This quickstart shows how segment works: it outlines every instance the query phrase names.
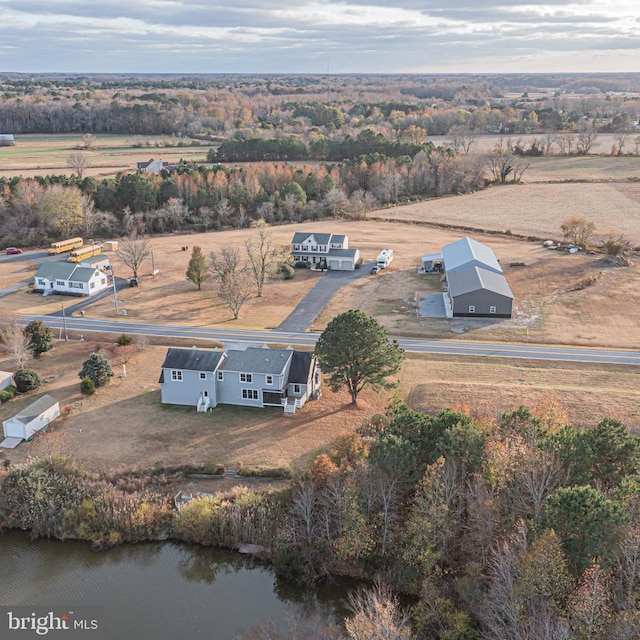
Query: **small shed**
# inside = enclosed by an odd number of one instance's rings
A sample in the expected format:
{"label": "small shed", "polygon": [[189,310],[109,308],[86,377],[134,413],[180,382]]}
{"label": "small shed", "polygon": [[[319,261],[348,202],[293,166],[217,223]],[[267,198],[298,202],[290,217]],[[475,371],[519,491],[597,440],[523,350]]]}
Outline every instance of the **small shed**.
{"label": "small shed", "polygon": [[60,415],[59,402],[48,394],[44,394],[25,407],[13,416],[3,421],[3,430],[5,438],[19,438],[22,440],[28,440],[33,437],[35,433],[47,427],[49,423]]}
{"label": "small shed", "polygon": [[104,251],[118,251],[119,246],[119,242],[116,240],[112,240],[110,241],[106,241],[103,246],[102,249]]}
{"label": "small shed", "polygon": [[0,133],[0,146],[14,146],[15,144],[14,134],[4,134]]}
{"label": "small shed", "polygon": [[84,259],[78,265],[82,267],[87,267],[103,271],[110,266],[110,262],[109,257],[101,253],[94,256],[91,256]]}
{"label": "small shed", "polygon": [[12,372],[0,371],[0,391],[5,389],[12,384]]}

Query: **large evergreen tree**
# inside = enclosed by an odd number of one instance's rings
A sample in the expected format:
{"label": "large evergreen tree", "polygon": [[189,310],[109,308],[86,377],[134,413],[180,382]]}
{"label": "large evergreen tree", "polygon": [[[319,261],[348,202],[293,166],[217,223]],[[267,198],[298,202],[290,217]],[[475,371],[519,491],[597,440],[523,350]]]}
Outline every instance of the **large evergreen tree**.
{"label": "large evergreen tree", "polygon": [[38,357],[43,353],[53,348],[53,331],[41,321],[35,320],[26,325],[24,329],[24,335],[28,338],[30,351],[34,357]]}
{"label": "large evergreen tree", "polygon": [[377,388],[393,388],[397,383],[388,378],[399,371],[404,355],[403,351],[395,340],[390,342],[384,328],[373,318],[368,316],[359,310],[350,310],[337,316],[329,323],[317,342],[315,354],[321,369],[327,375],[330,388],[335,391],[342,387],[346,387],[351,395],[352,403],[356,404],[359,392],[367,385]]}

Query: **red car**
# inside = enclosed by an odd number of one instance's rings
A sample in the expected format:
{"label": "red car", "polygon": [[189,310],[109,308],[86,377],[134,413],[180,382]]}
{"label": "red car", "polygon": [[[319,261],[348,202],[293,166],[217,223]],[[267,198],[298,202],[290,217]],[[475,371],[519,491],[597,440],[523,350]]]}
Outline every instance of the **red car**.
{"label": "red car", "polygon": [[8,255],[20,254],[23,253],[23,250],[19,248],[13,247],[8,247],[5,252]]}

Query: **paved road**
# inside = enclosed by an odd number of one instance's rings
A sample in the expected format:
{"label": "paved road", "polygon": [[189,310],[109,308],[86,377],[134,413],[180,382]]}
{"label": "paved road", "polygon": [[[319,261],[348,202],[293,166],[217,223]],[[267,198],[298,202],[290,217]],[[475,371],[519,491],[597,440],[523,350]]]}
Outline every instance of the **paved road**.
{"label": "paved road", "polygon": [[322,311],[334,293],[347,284],[368,274],[374,263],[370,260],[364,262],[359,269],[351,271],[326,271],[311,290],[286,319],[277,327],[277,331],[290,332],[304,332]]}
{"label": "paved road", "polygon": [[[606,364],[640,365],[640,351],[511,344],[504,344],[460,341],[440,341],[413,339],[398,339],[400,345],[406,352],[444,354],[469,356],[583,362]],[[314,346],[320,333],[300,332],[235,330],[203,327],[194,327],[131,322],[118,320],[106,320],[90,318],[66,318],[67,331],[77,331],[83,333],[97,332],[118,334],[143,335],[223,342],[257,342],[306,346]],[[53,329],[64,329],[62,317],[22,315],[25,324],[35,319],[41,320]]]}

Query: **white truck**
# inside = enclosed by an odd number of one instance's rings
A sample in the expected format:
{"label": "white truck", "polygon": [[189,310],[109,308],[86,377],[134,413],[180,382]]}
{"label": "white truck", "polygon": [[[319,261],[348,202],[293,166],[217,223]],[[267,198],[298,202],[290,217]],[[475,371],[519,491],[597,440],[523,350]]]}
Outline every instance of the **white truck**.
{"label": "white truck", "polygon": [[377,257],[377,265],[379,269],[383,269],[389,266],[389,265],[393,260],[393,250],[388,248],[382,250]]}

